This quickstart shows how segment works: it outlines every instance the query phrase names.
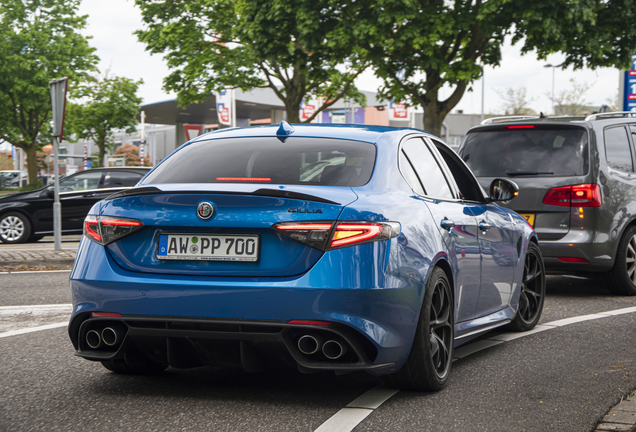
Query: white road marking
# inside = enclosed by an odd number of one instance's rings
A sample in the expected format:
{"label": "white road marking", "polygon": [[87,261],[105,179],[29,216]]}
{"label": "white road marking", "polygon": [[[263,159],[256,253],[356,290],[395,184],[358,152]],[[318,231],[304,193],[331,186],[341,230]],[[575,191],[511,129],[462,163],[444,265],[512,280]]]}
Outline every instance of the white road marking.
{"label": "white road marking", "polygon": [[63,322],[59,323],[49,324],[47,325],[27,328],[0,333],[0,338],[8,337],[18,335],[39,331],[62,327],[67,326],[69,322]]}
{"label": "white road marking", "polygon": [[17,271],[0,273],[1,274],[23,274],[44,273],[50,273],[67,272],[71,272],[70,268],[65,270],[43,270],[37,271],[39,270],[29,271]]}
{"label": "white road marking", "polygon": [[67,311],[70,313],[72,310],[72,304],[50,304],[48,305],[32,305],[22,306],[4,306],[0,307],[0,315],[10,315],[18,313],[27,312],[31,311],[34,312],[46,311],[47,312],[58,311],[63,312]]}
{"label": "white road marking", "polygon": [[375,409],[399,391],[398,389],[392,389],[380,384],[363,394],[347,405],[347,408],[358,408]]}
{"label": "white road marking", "polygon": [[369,415],[374,411],[372,409],[350,408],[343,408],[319,427],[315,432],[348,432],[352,430]]}
{"label": "white road marking", "polygon": [[[350,432],[374,410],[391,397],[400,391],[396,389],[388,389],[380,385],[371,389],[357,398],[345,407],[340,410],[313,432]],[[453,361],[490,347],[548,330],[571,324],[630,313],[636,313],[636,307],[627,308],[563,319],[536,326],[533,330],[525,332],[504,333],[459,347],[453,352]]]}

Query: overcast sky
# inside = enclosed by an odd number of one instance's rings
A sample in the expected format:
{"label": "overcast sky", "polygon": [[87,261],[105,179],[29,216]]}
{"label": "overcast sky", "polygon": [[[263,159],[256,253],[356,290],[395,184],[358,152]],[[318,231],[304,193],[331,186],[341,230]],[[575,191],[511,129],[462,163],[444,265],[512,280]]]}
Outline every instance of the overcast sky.
{"label": "overcast sky", "polygon": [[[140,92],[145,103],[174,99],[175,94],[167,94],[162,88],[162,80],[168,74],[168,70],[161,56],[156,55],[152,56],[144,50],[145,46],[131,33],[141,27],[141,14],[134,4],[133,0],[83,0],[80,9],[80,13],[89,15],[88,24],[84,34],[94,36],[90,42],[97,50],[97,54],[101,60],[99,67],[103,73],[107,68],[111,74],[145,80]],[[503,48],[503,58],[501,66],[496,68],[485,68],[485,112],[500,113],[502,102],[496,91],[511,87],[515,88],[526,87],[528,96],[535,99],[531,105],[534,110],[550,113],[552,104],[546,94],[552,91],[552,68],[544,68],[546,63],[559,64],[564,58],[560,55],[553,55],[546,61],[539,61],[533,53],[521,57],[518,47],[508,45]],[[557,68],[555,72],[555,89],[557,94],[561,90],[572,88],[569,79],[573,78],[580,83],[594,84],[586,94],[586,101],[593,105],[600,105],[615,97],[618,92],[619,80],[619,71],[610,67],[596,70],[562,70]],[[481,113],[481,80],[473,83],[474,91],[465,93],[464,97],[455,109],[460,109],[467,113]],[[360,90],[377,91],[380,81],[368,70],[356,82]],[[445,97],[450,93],[450,89],[441,95]]]}

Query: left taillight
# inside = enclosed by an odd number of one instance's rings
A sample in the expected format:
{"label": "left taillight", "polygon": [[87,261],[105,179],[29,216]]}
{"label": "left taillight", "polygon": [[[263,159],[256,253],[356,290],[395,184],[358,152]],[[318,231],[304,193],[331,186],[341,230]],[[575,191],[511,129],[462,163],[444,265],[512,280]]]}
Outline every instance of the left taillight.
{"label": "left taillight", "polygon": [[106,245],[133,233],[145,227],[142,222],[134,219],[106,216],[101,216],[89,215],[85,218],[84,225],[84,235],[88,238],[102,245]]}
{"label": "left taillight", "polygon": [[272,228],[283,235],[320,250],[328,250],[357,245],[370,242],[385,240],[397,237],[400,232],[400,224],[396,222],[336,222],[328,221],[326,222],[314,222],[300,223],[290,222],[275,224]]}

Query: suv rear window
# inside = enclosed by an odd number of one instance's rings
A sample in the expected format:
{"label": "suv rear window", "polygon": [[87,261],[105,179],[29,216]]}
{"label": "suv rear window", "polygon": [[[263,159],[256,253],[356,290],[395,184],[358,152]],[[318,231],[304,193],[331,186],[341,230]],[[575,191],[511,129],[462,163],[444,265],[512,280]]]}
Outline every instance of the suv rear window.
{"label": "suv rear window", "polygon": [[461,156],[476,176],[487,177],[515,176],[578,176],[585,175],[588,170],[588,149],[587,130],[580,128],[559,128],[550,127],[537,129],[508,129],[477,131],[468,134],[461,152]]}
{"label": "suv rear window", "polygon": [[370,179],[375,162],[376,150],[375,145],[364,142],[317,138],[287,138],[284,142],[272,137],[259,137],[257,138],[237,138],[221,139],[196,142],[183,148],[162,163],[144,180],[142,184],[183,183],[225,183],[232,182],[345,186],[353,187],[365,185]]}

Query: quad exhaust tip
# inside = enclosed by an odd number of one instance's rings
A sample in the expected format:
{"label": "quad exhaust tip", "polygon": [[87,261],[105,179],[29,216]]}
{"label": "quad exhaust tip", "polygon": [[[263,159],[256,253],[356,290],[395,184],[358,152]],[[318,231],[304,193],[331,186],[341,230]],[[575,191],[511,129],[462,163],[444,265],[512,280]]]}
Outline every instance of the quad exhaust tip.
{"label": "quad exhaust tip", "polygon": [[309,355],[314,354],[322,348],[323,344],[323,340],[321,336],[317,335],[303,335],[298,341],[298,347],[300,351],[304,354]]}
{"label": "quad exhaust tip", "polygon": [[86,342],[90,348],[95,349],[99,348],[102,344],[102,338],[99,333],[95,330],[91,330],[87,332],[86,337]]}
{"label": "quad exhaust tip", "polygon": [[105,345],[109,346],[113,346],[117,344],[121,339],[120,332],[116,329],[112,327],[107,327],[102,330],[101,335],[102,340]]}
{"label": "quad exhaust tip", "polygon": [[335,360],[341,357],[346,353],[348,349],[346,345],[336,340],[327,340],[322,346],[322,352],[328,359]]}

